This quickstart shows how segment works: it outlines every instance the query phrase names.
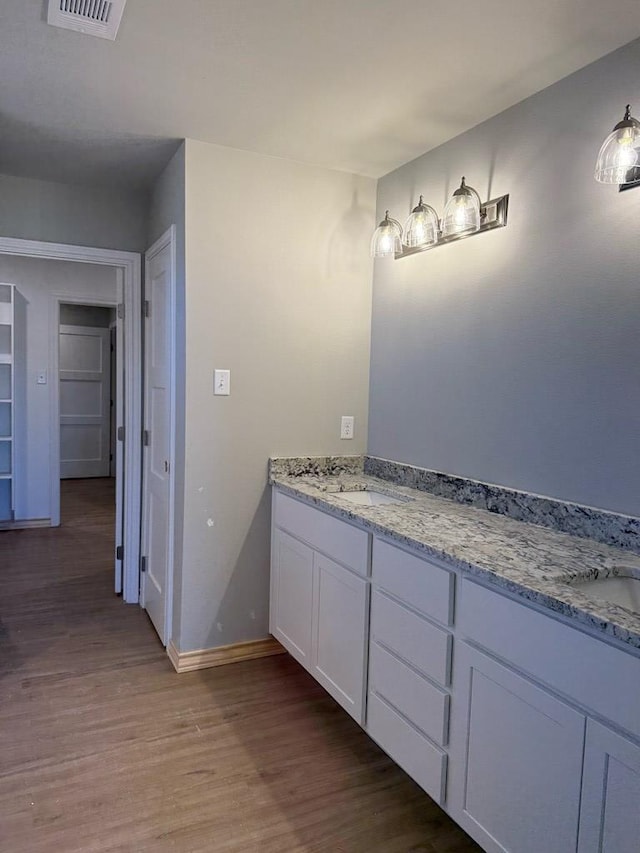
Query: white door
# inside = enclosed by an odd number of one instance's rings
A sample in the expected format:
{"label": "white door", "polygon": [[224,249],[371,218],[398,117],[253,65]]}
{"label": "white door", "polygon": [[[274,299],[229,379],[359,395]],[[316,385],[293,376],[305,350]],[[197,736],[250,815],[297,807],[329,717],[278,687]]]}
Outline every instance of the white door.
{"label": "white door", "polygon": [[166,243],[152,247],[147,253],[145,289],[146,304],[144,353],[145,363],[143,477],[143,532],[142,545],[143,571],[141,577],[141,603],[148,613],[163,644],[166,645],[169,637],[169,590],[171,561],[172,521],[170,510],[171,428],[171,366],[172,350],[171,321],[174,286],[173,257],[173,243]]}
{"label": "white door", "polygon": [[636,853],[640,848],[640,745],[590,719],[587,726],[578,853]]}
{"label": "white door", "polygon": [[451,792],[451,816],[489,853],[567,853],[577,848],[582,762],[585,732],[584,716],[542,688],[460,641],[454,660],[460,687],[454,702],[456,722],[451,742],[451,760],[458,768]]}
{"label": "white door", "polygon": [[110,473],[110,342],[108,329],[78,326],[67,326],[61,325],[59,333],[60,450],[60,478],[108,477]]}

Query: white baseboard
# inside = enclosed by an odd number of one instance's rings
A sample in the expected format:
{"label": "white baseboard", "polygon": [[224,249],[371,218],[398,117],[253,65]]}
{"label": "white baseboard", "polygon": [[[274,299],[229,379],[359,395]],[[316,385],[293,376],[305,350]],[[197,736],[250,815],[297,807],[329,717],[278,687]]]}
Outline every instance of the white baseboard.
{"label": "white baseboard", "polygon": [[0,521],[0,530],[13,530],[37,528],[51,527],[51,518],[42,518],[40,519],[31,519],[8,521]]}
{"label": "white baseboard", "polygon": [[167,653],[176,671],[180,673],[219,666],[237,662],[255,659],[284,653],[286,651],[275,638],[270,638],[199,650],[184,652],[179,652],[171,640],[167,647]]}

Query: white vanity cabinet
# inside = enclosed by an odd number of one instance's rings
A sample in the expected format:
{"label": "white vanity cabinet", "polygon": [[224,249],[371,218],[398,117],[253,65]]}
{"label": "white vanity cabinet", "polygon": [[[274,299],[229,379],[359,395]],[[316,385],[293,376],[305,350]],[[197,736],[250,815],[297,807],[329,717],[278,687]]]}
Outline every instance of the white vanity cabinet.
{"label": "white vanity cabinet", "polygon": [[272,544],[270,615],[270,631],[295,658],[307,669],[311,669],[312,651],[313,570],[314,550],[280,529],[276,528],[273,533]]}
{"label": "white vanity cabinet", "polygon": [[439,565],[375,537],[373,542],[371,622],[370,626],[368,707],[366,731],[438,803],[443,804],[446,798],[447,750],[449,736],[450,682],[453,636],[447,628],[453,623],[455,574]]}
{"label": "white vanity cabinet", "polygon": [[[589,635],[505,595],[463,577],[457,616],[452,724],[451,775],[448,805],[452,817],[489,853],[560,853],[577,849],[581,853],[637,853],[640,849],[640,733],[640,658]],[[601,724],[602,718],[608,719],[611,727]]]}
{"label": "white vanity cabinet", "polygon": [[640,853],[640,655],[578,628],[546,610],[409,547],[390,542],[274,489],[270,631],[355,719],[380,746],[489,853]]}
{"label": "white vanity cabinet", "polygon": [[637,853],[640,848],[640,745],[593,720],[588,720],[584,760],[582,800],[578,853]]}
{"label": "white vanity cabinet", "polygon": [[369,559],[369,535],[365,532],[274,490],[270,612],[270,631],[282,644],[360,724],[364,724],[367,644],[369,613],[369,582],[367,578]]}
{"label": "white vanity cabinet", "polygon": [[585,716],[540,686],[505,667],[465,643],[461,643],[456,649],[456,666],[461,688],[456,697],[459,714],[467,720],[467,726],[455,743],[452,759],[461,771],[456,801],[456,821],[490,853],[566,853],[577,848]]}

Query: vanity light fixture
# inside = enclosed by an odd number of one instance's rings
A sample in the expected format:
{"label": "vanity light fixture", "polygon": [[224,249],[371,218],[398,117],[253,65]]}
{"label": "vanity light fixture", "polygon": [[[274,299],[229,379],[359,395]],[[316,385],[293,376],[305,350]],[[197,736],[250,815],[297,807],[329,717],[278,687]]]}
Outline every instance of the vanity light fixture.
{"label": "vanity light fixture", "polygon": [[627,105],[623,119],[617,123],[600,148],[596,164],[594,177],[598,182],[625,186],[640,184],[640,121],[631,116],[631,106]]}
{"label": "vanity light fixture", "polygon": [[506,226],[509,195],[504,195],[483,203],[475,190],[467,185],[463,176],[460,186],[446,205],[442,220],[439,222],[436,211],[424,202],[422,194],[406,221],[404,233],[399,223],[386,212],[385,217],[376,229],[371,240],[371,257],[393,257],[397,259],[421,252],[483,232]]}
{"label": "vanity light fixture", "polygon": [[436,212],[432,207],[424,203],[422,194],[420,195],[418,204],[411,212],[405,223],[403,243],[410,248],[426,248],[436,244],[439,236],[439,224]]}
{"label": "vanity light fixture", "polygon": [[444,237],[457,236],[478,232],[481,223],[480,208],[481,204],[479,196],[475,189],[466,185],[465,177],[463,175],[460,187],[455,191],[445,208],[442,220],[442,232]]}
{"label": "vanity light fixture", "polygon": [[371,257],[394,257],[402,252],[402,228],[399,222],[389,216],[389,212],[387,209],[385,216],[376,229],[371,240]]}

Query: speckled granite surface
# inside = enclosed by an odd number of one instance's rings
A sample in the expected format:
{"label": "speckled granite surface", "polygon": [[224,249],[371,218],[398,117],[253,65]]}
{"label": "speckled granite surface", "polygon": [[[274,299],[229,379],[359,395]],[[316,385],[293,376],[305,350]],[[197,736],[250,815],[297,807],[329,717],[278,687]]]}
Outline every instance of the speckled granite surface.
{"label": "speckled granite surface", "polygon": [[[271,466],[270,481],[285,492],[344,520],[358,523],[370,531],[439,559],[470,574],[486,579],[507,590],[623,642],[636,654],[640,653],[640,615],[620,606],[599,601],[575,585],[578,580],[619,573],[622,567],[640,567],[640,558],[627,550],[507,517],[366,474],[356,457],[347,457],[342,468],[332,469],[327,461],[311,466],[308,460],[288,466],[283,459]],[[361,489],[375,490],[403,499],[403,503],[383,506],[354,506],[340,494]]]}
{"label": "speckled granite surface", "polygon": [[640,519],[511,489],[377,458],[366,456],[363,461],[363,469],[365,473],[399,485],[408,486],[445,498],[520,520],[627,549],[640,554]]}

